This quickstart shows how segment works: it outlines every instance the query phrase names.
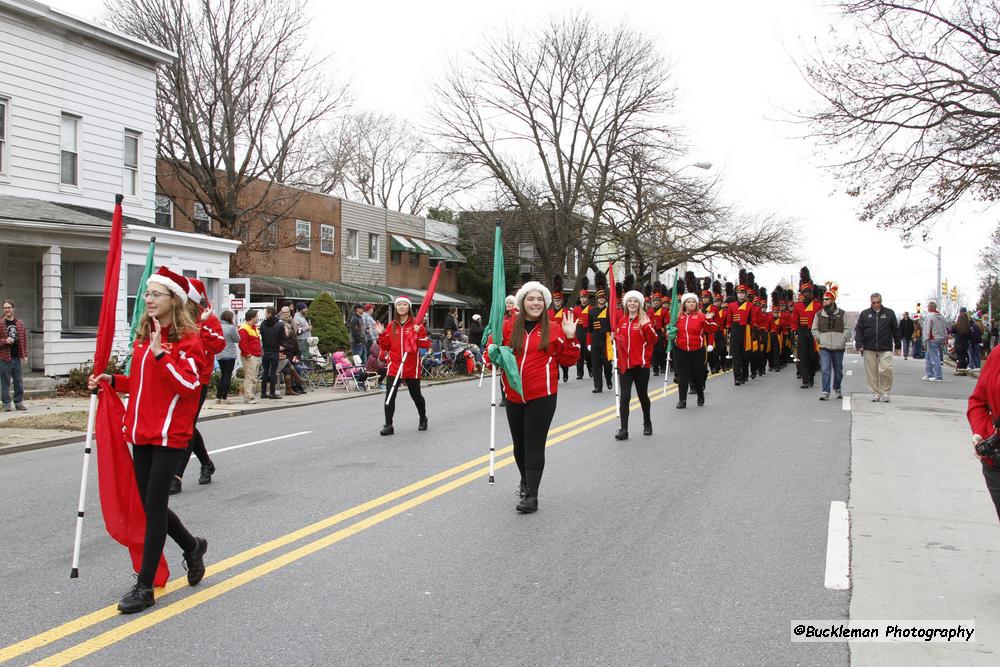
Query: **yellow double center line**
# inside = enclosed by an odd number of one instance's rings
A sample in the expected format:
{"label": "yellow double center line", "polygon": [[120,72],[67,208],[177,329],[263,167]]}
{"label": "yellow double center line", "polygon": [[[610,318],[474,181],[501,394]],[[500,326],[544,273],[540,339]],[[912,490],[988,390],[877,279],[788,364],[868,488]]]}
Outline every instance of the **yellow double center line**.
{"label": "yellow double center line", "polygon": [[[283,554],[208,587],[200,588],[195,592],[168,605],[143,614],[114,628],[35,663],[41,665],[65,665],[116,643],[318,551],[341,541],[464,485],[488,475],[488,467],[482,467]],[[221,574],[244,563],[442,481],[488,462],[487,454],[431,476],[225,559],[206,567],[206,578]],[[0,664],[87,629],[97,624],[119,616],[116,603],[0,649]],[[550,430],[546,447],[552,446],[617,418],[616,407],[612,406]],[[184,578],[176,578],[158,591],[158,602],[174,591],[188,587]],[[665,388],[650,395],[651,401],[657,401],[677,391]],[[496,460],[495,469],[503,468],[514,462],[513,456]],[[512,445],[496,451],[498,457],[512,452]],[[630,405],[630,411],[639,406],[635,398]]]}

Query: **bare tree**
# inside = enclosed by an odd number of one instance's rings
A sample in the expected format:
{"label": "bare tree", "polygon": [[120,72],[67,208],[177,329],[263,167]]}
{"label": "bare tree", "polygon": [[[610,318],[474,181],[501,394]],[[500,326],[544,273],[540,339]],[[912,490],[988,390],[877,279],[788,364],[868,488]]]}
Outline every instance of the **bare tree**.
{"label": "bare tree", "polygon": [[842,30],[839,34],[860,34],[860,38],[841,39],[828,54],[816,57],[803,68],[808,81],[824,100],[820,109],[803,114],[849,184],[848,192],[861,200],[860,219],[900,230],[905,238],[917,230],[926,235],[934,219],[966,197],[993,202],[1000,193],[1000,167],[997,162],[1000,139],[1000,24],[1000,3],[996,0],[844,0],[839,6],[855,30]]}
{"label": "bare tree", "polygon": [[977,268],[982,277],[982,282],[985,283],[987,277],[1000,275],[1000,222],[994,229],[980,252]]}
{"label": "bare tree", "polygon": [[408,123],[392,115],[364,112],[350,115],[325,135],[321,142],[325,148],[323,158],[318,164],[319,186],[324,193],[340,189],[346,197],[360,199],[369,204],[416,215],[425,212],[429,206],[442,206],[459,193],[473,185],[465,175],[466,168],[447,156],[434,151],[425,139]]}
{"label": "bare tree", "polygon": [[609,194],[612,174],[626,147],[637,145],[665,145],[673,139],[671,129],[662,121],[675,103],[667,66],[650,38],[624,25],[608,30],[583,14],[561,20],[553,20],[540,30],[522,36],[509,33],[488,40],[483,49],[471,55],[471,62],[454,66],[444,81],[436,87],[437,99],[433,112],[436,133],[451,158],[487,175],[497,184],[500,201],[533,221],[531,227],[543,274],[562,271],[572,250],[592,258],[599,242],[603,211]]}
{"label": "bare tree", "polygon": [[[265,216],[281,216],[293,203],[286,194],[279,197],[273,183],[293,183],[309,170],[312,144],[317,127],[345,102],[346,87],[331,85],[325,73],[326,62],[305,52],[308,19],[304,0],[107,0],[108,20],[120,30],[178,53],[176,62],[160,68],[157,81],[158,154],[169,165],[169,174],[157,176],[173,178],[218,222],[224,236],[242,238],[252,246],[258,238],[249,236],[247,222]],[[258,234],[270,234],[264,224]]]}

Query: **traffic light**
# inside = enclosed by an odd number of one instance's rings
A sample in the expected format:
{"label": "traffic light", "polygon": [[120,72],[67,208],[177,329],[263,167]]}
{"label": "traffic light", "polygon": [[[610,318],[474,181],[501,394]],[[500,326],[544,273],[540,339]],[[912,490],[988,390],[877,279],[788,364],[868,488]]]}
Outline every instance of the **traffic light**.
{"label": "traffic light", "polygon": [[942,294],[948,294],[949,290],[948,282],[949,281],[945,280],[941,282],[941,290]]}
{"label": "traffic light", "polygon": [[958,298],[958,292],[957,287],[952,287],[950,293],[950,297],[953,302],[957,302]]}

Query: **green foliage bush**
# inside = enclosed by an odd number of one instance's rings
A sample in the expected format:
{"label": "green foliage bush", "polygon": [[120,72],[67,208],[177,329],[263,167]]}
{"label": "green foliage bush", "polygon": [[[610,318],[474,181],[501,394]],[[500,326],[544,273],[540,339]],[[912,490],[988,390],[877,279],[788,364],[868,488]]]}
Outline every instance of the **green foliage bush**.
{"label": "green foliage bush", "polygon": [[[93,372],[93,361],[82,364],[71,370],[64,381],[56,386],[56,391],[59,396],[83,396],[88,394],[87,383],[88,379]],[[111,355],[105,372],[111,374],[124,374],[124,363],[115,355]]]}
{"label": "green foliage bush", "polygon": [[321,353],[325,355],[340,350],[349,349],[349,334],[344,318],[338,305],[330,293],[324,292],[319,294],[309,307],[309,318],[312,324],[312,332],[319,340],[319,348]]}

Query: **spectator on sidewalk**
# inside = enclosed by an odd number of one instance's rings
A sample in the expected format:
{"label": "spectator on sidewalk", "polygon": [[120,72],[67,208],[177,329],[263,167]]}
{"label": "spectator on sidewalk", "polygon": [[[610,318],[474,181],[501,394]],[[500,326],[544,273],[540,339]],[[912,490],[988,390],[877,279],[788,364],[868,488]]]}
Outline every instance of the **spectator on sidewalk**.
{"label": "spectator on sidewalk", "polygon": [[382,357],[381,351],[376,340],[370,346],[368,360],[365,365],[365,371],[368,373],[375,373],[378,377],[378,384],[377,389],[381,391],[385,390],[385,382],[388,366],[386,362]]}
{"label": "spectator on sidewalk", "polygon": [[13,301],[6,299],[3,303],[3,322],[0,331],[0,397],[3,411],[11,411],[11,390],[12,388],[14,408],[22,411],[27,409],[23,403],[23,367],[27,365],[28,357],[26,330],[23,321],[15,317],[15,307]]}
{"label": "spectator on sidewalk", "polygon": [[956,358],[956,369],[954,375],[958,376],[967,374],[972,324],[968,315],[966,307],[962,307],[951,332],[953,336],[954,344],[954,351]]}
{"label": "spectator on sidewalk", "polygon": [[938,312],[936,302],[931,301],[928,305],[928,313],[922,324],[922,341],[925,347],[925,375],[920,379],[937,382],[942,382],[942,361],[941,350],[947,339],[947,326],[943,316]]}
{"label": "spectator on sidewalk", "polygon": [[348,325],[349,333],[349,342],[352,354],[361,357],[362,362],[366,361],[367,353],[365,346],[366,335],[363,314],[363,307],[360,303],[353,306],[353,315],[350,317]]}
{"label": "spectator on sidewalk", "polygon": [[979,369],[981,365],[981,354],[983,335],[980,318],[978,314],[971,317],[970,340],[970,344],[968,356],[968,369]]}
{"label": "spectator on sidewalk", "polygon": [[812,333],[820,348],[820,359],[822,375],[822,387],[819,400],[828,400],[831,392],[831,371],[833,376],[832,388],[838,399],[842,397],[843,360],[849,330],[845,321],[846,313],[836,305],[836,293],[828,290],[823,295],[822,308],[813,319]]}
{"label": "spectator on sidewalk", "polygon": [[277,386],[277,371],[282,347],[287,337],[284,323],[278,316],[274,307],[268,306],[265,310],[265,318],[260,327],[260,338],[262,349],[262,376],[261,399],[280,399],[276,392]]}
{"label": "spectator on sidewalk", "polygon": [[899,327],[902,346],[902,351],[904,360],[908,360],[914,329],[914,322],[910,317],[908,312],[904,312],[902,318],[899,322]]}
{"label": "spectator on sidewalk", "polygon": [[872,402],[884,401],[888,403],[893,381],[892,360],[894,352],[899,357],[901,344],[898,324],[894,311],[883,306],[882,297],[879,293],[873,293],[870,297],[871,307],[860,313],[855,331],[855,344],[857,349],[863,353],[868,386],[872,392]]}
{"label": "spectator on sidewalk", "polygon": [[361,357],[365,363],[370,353],[371,345],[377,341],[378,335],[375,323],[374,312],[374,304],[365,304],[363,315],[363,321],[365,333],[365,346],[366,354]]}
{"label": "spectator on sidewalk", "polygon": [[1000,345],[1000,322],[994,319],[990,326],[990,346],[991,350],[999,345]]}
{"label": "spectator on sidewalk", "polygon": [[912,355],[914,359],[923,359],[924,357],[923,341],[922,337],[923,327],[919,314],[915,314],[913,318],[914,331],[911,337],[912,339]]}
{"label": "spectator on sidewalk", "polygon": [[244,401],[250,403],[256,402],[256,393],[258,376],[261,366],[261,361],[263,352],[258,329],[258,311],[250,308],[245,315],[245,321],[240,327],[239,332],[240,340],[239,347],[244,374],[243,385],[243,391]]}
{"label": "spectator on sidewalk", "polygon": [[229,403],[228,396],[231,385],[231,380],[239,350],[240,340],[240,335],[234,323],[234,312],[227,310],[220,315],[222,331],[227,346],[216,357],[220,371],[220,378],[217,387],[217,404]]}
{"label": "spectator on sidewalk", "polygon": [[476,314],[471,317],[471,323],[469,329],[469,342],[477,346],[482,346],[483,327],[481,321],[481,315]]}
{"label": "spectator on sidewalk", "polygon": [[449,308],[449,309],[444,322],[444,331],[452,330],[456,338],[461,329],[461,328],[458,322],[458,311],[457,307],[453,306]]}
{"label": "spectator on sidewalk", "polygon": [[[995,433],[1000,422],[1000,359],[997,354],[991,354],[987,359],[973,391],[968,400],[967,416],[972,432],[973,451],[975,454],[975,446]],[[980,458],[984,477],[999,518],[1000,516],[1000,468],[987,459]]]}
{"label": "spectator on sidewalk", "polygon": [[308,308],[304,302],[298,302],[295,307],[296,311],[292,322],[295,336],[300,350],[306,350],[308,347],[308,339],[312,334],[312,326],[310,322],[307,318],[308,312]]}

